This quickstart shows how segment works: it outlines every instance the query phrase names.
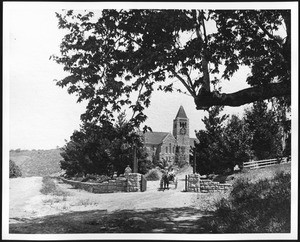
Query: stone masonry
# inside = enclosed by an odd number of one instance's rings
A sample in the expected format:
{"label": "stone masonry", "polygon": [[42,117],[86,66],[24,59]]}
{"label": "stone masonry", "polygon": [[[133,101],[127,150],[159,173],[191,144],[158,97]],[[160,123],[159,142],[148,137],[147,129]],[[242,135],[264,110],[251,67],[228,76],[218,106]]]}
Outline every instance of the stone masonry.
{"label": "stone masonry", "polygon": [[204,179],[200,179],[200,175],[198,174],[189,174],[191,175],[187,175],[187,186],[186,188],[187,192],[197,192],[206,193],[218,191],[226,191],[232,188],[232,185],[230,184],[215,182],[211,181],[213,180]]}
{"label": "stone masonry", "polygon": [[86,190],[86,191],[94,193],[104,193],[125,192],[140,192],[141,190],[141,174],[137,173],[130,173],[125,177],[119,177],[100,183],[92,183],[76,181],[69,180],[62,178],[60,178],[64,183],[72,185],[75,188]]}

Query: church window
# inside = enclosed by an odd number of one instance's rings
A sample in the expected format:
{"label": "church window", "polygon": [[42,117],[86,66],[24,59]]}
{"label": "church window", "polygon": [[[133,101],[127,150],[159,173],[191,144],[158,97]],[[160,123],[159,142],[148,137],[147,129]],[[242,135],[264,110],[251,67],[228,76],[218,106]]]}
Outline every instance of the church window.
{"label": "church window", "polygon": [[171,146],[171,142],[169,145],[169,152],[172,153]]}
{"label": "church window", "polygon": [[168,147],[166,145],[166,153],[168,153]]}
{"label": "church window", "polygon": [[186,122],[180,122],[180,127],[182,128],[186,128]]}

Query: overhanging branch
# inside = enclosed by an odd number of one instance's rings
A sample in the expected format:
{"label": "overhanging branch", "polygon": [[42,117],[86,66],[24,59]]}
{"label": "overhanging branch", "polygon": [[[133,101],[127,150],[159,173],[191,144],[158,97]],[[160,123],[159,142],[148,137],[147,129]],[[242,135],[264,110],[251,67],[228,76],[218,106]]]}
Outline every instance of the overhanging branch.
{"label": "overhanging branch", "polygon": [[183,78],[174,71],[172,71],[172,74],[180,80],[180,81],[185,87],[191,95],[195,98],[196,98],[196,96],[195,92],[192,88],[192,87],[189,86]]}
{"label": "overhanging branch", "polygon": [[282,82],[280,83],[273,83],[262,86],[256,87],[247,88],[237,92],[233,93],[227,94],[216,92],[206,92],[205,90],[199,93],[194,99],[194,101],[198,110],[205,110],[212,106],[240,106],[245,104],[254,102],[255,101],[268,99],[273,97],[286,96],[291,95],[291,90],[289,82]]}

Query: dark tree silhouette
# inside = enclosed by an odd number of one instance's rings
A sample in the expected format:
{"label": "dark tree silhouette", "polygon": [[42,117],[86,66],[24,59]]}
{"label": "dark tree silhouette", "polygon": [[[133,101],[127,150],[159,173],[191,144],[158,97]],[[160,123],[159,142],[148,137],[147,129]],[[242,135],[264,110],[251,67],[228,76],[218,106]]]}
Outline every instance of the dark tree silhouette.
{"label": "dark tree silhouette", "polygon": [[[88,100],[86,113],[82,115],[82,120],[111,121],[114,112],[119,112],[122,106],[127,105],[134,111],[130,122],[137,126],[147,118],[143,111],[149,106],[152,92],[156,90],[173,91],[174,85],[166,81],[170,79],[177,79],[182,83],[185,89],[193,98],[197,109],[207,109],[212,106],[238,106],[260,100],[291,95],[291,15],[289,10],[169,10],[121,10],[107,9],[93,12],[78,12],[70,10],[57,14],[59,28],[68,30],[60,46],[61,56],[52,56],[56,62],[63,65],[65,71],[69,72],[69,76],[56,82],[59,87],[67,87],[69,93],[76,93],[79,101]],[[251,73],[246,80],[251,87],[232,93],[222,93],[216,90],[211,90],[211,85],[225,79],[229,80],[242,64],[251,68]],[[138,94],[136,101],[132,101],[130,96],[135,90]],[[222,78],[213,77],[218,73]],[[220,72],[220,66],[224,66],[224,70]],[[213,24],[215,31],[209,29]]]}

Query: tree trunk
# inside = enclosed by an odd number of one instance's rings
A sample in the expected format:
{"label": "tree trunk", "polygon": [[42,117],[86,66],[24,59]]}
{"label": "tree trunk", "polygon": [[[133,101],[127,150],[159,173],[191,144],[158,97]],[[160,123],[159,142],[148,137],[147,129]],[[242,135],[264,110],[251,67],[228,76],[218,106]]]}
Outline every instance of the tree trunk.
{"label": "tree trunk", "polygon": [[138,171],[138,165],[136,151],[136,146],[134,146],[133,157],[133,173],[137,173]]}

